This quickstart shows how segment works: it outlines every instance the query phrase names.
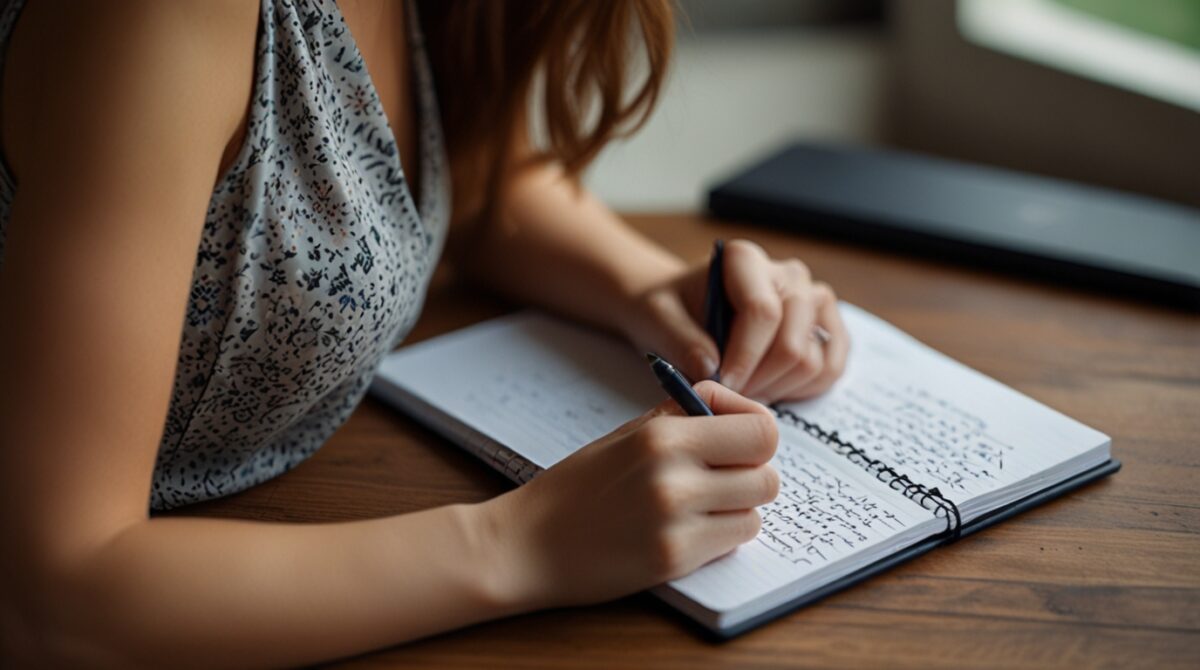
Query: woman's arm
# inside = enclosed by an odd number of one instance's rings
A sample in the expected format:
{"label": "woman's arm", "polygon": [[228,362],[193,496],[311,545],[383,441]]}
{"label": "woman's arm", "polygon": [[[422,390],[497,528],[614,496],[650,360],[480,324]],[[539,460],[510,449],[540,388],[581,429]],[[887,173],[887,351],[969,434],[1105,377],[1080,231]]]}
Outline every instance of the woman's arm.
{"label": "woman's arm", "polygon": [[503,203],[497,219],[479,227],[480,238],[470,241],[468,264],[473,274],[499,290],[518,299],[538,304],[606,328],[615,328],[614,317],[629,308],[630,298],[677,276],[688,268],[682,260],[632,229],[583,187],[572,183],[555,164],[545,163],[520,168],[502,193]]}
{"label": "woman's arm", "polygon": [[[827,389],[843,370],[850,343],[829,285],[813,281],[806,266],[796,259],[773,261],[753,243],[738,240],[728,243],[723,270],[727,293],[737,313],[724,361],[700,324],[707,266],[687,268],[683,261],[630,228],[591,194],[567,178],[552,163],[517,169],[505,188],[497,220],[482,228],[467,264],[477,278],[509,295],[620,332],[642,349],[661,352],[695,378],[707,378],[720,369],[722,382],[732,389],[766,401],[810,397]],[[833,335],[828,343],[820,343],[812,334],[817,324]]]}
{"label": "woman's arm", "polygon": [[39,0],[26,7],[10,55],[4,90],[4,142],[19,185],[10,219],[0,283],[0,601],[0,665],[276,665],[306,663],[359,652],[516,611],[616,597],[685,573],[755,535],[759,518],[751,508],[773,498],[779,481],[766,462],[775,448],[774,422],[762,408],[713,386],[701,389],[720,416],[685,420],[668,403],[582,450],[528,485],[486,503],[353,523],[296,525],[147,517],[151,477],[168,404],[199,237],[221,155],[248,103],[257,3],[244,0],[119,3]]}
{"label": "woman's arm", "polygon": [[165,416],[198,239],[222,151],[247,107],[258,3],[58,3],[39,0],[27,6],[12,50],[5,99],[7,152],[19,180],[0,278],[0,509],[3,522],[3,638],[9,654],[69,663],[276,664],[311,661],[363,650],[503,613],[490,593],[470,507],[451,507],[395,518],[334,525],[275,525],[181,518],[148,519],[149,484]]}

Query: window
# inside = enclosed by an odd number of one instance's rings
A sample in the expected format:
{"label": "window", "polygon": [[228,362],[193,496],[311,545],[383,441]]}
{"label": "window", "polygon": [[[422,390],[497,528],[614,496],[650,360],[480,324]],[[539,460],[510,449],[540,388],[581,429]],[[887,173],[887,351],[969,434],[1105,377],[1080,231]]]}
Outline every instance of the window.
{"label": "window", "polygon": [[994,49],[1200,111],[1200,2],[1193,0],[958,0],[958,22],[960,31],[969,40]]}

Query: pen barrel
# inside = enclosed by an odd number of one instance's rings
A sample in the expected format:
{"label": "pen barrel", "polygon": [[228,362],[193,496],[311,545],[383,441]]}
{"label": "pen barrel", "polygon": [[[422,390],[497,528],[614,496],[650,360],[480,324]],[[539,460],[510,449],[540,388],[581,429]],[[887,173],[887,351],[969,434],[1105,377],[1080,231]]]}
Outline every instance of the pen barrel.
{"label": "pen barrel", "polygon": [[660,384],[670,397],[690,416],[713,416],[713,412],[695,391],[687,380],[672,366],[661,358],[655,357],[651,364],[652,369]]}
{"label": "pen barrel", "polygon": [[712,410],[697,396],[693,395],[675,399],[689,416],[714,416]]}

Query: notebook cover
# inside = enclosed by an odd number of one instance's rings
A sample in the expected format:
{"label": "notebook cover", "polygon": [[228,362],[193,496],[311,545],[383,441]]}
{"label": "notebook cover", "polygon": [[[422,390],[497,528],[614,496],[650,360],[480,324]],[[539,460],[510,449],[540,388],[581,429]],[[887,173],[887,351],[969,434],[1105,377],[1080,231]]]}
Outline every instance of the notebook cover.
{"label": "notebook cover", "polygon": [[[683,617],[709,636],[721,641],[730,639],[843,590],[920,556],[940,546],[951,543],[945,538],[933,537],[884,558],[858,571],[820,588],[803,594],[797,598],[730,627],[712,629],[679,612]],[[1041,505],[1118,471],[1121,466],[1120,460],[1109,461],[1057,484],[981,516],[961,528],[960,537],[969,535]]]}
{"label": "notebook cover", "polygon": [[1200,210],[1151,198],[1008,170],[892,150],[869,149],[844,145],[796,143],[710,188],[707,207],[715,216],[834,237],[947,261],[1035,275],[1089,289],[1128,294],[1193,310],[1200,309],[1200,273],[1184,250],[1200,244]]}

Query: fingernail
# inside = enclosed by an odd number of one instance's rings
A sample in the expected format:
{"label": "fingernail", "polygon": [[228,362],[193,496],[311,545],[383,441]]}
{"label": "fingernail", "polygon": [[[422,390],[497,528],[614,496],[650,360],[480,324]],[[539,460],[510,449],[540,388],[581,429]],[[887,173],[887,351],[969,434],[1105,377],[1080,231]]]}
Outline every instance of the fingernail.
{"label": "fingernail", "polygon": [[718,375],[718,363],[711,357],[704,353],[701,357],[701,369],[702,373],[705,378],[712,378]]}

